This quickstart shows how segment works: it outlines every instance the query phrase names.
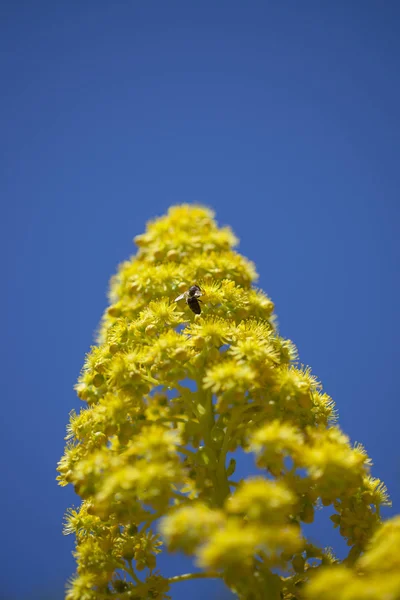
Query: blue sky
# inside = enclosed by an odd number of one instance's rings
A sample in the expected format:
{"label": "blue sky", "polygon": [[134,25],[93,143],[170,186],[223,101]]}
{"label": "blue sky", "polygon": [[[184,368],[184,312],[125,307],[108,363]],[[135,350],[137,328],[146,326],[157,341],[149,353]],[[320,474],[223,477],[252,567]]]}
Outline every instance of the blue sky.
{"label": "blue sky", "polygon": [[[7,2],[2,3],[0,26],[0,133],[1,244],[3,291],[0,299],[3,318],[2,370],[1,501],[2,526],[0,598],[10,600],[62,600],[64,583],[74,569],[73,540],[60,535],[63,512],[76,501],[72,490],[55,486],[55,466],[62,453],[68,412],[80,405],[72,389],[106,303],[106,288],[117,264],[133,253],[132,237],[144,230],[146,220],[165,212],[170,204],[197,201],[214,207],[220,224],[230,224],[241,240],[240,251],[256,263],[262,288],[275,300],[281,333],[297,344],[302,362],[309,364],[337,403],[341,425],[354,441],[363,442],[374,461],[373,474],[387,482],[394,506],[385,515],[400,512],[399,394],[396,375],[399,362],[399,208],[400,4],[395,1],[280,2],[219,0],[212,2],[159,1]],[[223,599],[223,588],[214,583],[176,584],[172,599],[210,597]],[[320,514],[315,534],[329,544],[338,540]],[[183,572],[187,567],[178,556],[161,564],[165,572]]]}

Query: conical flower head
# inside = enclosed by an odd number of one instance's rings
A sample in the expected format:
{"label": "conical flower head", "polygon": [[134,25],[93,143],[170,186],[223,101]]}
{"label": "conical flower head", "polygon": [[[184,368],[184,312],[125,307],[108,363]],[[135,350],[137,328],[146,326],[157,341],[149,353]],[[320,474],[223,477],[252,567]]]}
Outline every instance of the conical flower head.
{"label": "conical flower head", "polygon": [[[310,558],[327,561],[327,554],[309,544],[302,534],[301,523],[311,523],[318,502],[336,508],[332,520],[350,545],[353,559],[358,556],[379,524],[379,506],[387,500],[382,483],[369,477],[369,459],[361,446],[354,447],[334,423],[334,404],[309,369],[298,367],[295,346],[278,335],[271,300],[253,285],[257,277],[254,265],[234,250],[237,240],[228,227],[218,228],[211,210],[198,206],[183,205],[170,208],[168,214],[149,223],[145,234],[136,237],[137,255],[121,264],[111,283],[109,307],[102,321],[98,343],[88,354],[76,390],[88,406],[78,414],[71,413],[65,454],[58,467],[61,486],[71,482],[83,501],[80,509],[67,514],[66,532],[76,532],[78,573],[69,586],[68,600],[105,597],[166,598],[170,584],[185,577],[164,578],[154,571],[162,543],[157,528],[171,550],[181,550],[194,557],[206,574],[221,577],[242,598],[264,598],[266,593],[290,596],[297,582],[306,578]],[[239,447],[254,454],[260,475],[241,482],[234,480],[235,458],[227,455]],[[282,578],[272,573],[278,566],[286,577]]]}

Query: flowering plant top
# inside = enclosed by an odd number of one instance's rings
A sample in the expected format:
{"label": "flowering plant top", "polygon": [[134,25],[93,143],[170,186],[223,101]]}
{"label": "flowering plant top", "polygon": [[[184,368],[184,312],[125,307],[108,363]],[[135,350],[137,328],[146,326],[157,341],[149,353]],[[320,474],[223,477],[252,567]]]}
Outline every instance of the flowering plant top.
{"label": "flowering plant top", "polygon": [[[87,405],[79,414],[71,413],[66,450],[58,466],[60,485],[72,484],[83,502],[78,510],[71,509],[66,516],[65,533],[76,533],[77,574],[69,583],[66,600],[167,598],[173,583],[197,577],[219,577],[242,599],[357,599],[377,581],[383,554],[395,574],[396,565],[383,530],[389,533],[393,544],[400,541],[400,524],[397,519],[380,526],[380,506],[389,503],[384,485],[370,475],[370,461],[362,445],[353,445],[337,426],[334,404],[310,370],[299,365],[294,344],[278,335],[271,300],[252,284],[258,278],[253,264],[233,249],[238,241],[229,228],[218,228],[211,210],[200,206],[184,205],[172,207],[166,215],[149,223],[145,234],[135,237],[139,252],[130,260],[123,263],[111,281],[110,304],[101,323],[98,344],[88,353],[76,390]],[[348,543],[349,553],[341,566],[331,550],[317,547],[305,537],[302,525],[312,522],[318,505],[331,506],[333,524]],[[193,557],[200,571],[166,578],[157,569],[156,559],[164,541],[170,551],[180,550]],[[238,447],[253,455],[260,474],[240,481],[235,478],[235,459],[231,455]],[[400,595],[400,577],[393,575],[380,582],[379,594],[384,586]]]}

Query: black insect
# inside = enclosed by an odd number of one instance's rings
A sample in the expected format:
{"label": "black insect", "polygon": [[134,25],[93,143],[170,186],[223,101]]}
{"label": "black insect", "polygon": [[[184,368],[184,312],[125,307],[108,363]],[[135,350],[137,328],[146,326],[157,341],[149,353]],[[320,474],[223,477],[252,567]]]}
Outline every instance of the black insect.
{"label": "black insect", "polygon": [[200,314],[201,312],[200,302],[203,302],[199,298],[202,294],[200,287],[196,285],[194,285],[189,288],[189,290],[185,292],[176,298],[175,301],[176,302],[184,298],[185,298],[187,304],[192,311],[196,314]]}

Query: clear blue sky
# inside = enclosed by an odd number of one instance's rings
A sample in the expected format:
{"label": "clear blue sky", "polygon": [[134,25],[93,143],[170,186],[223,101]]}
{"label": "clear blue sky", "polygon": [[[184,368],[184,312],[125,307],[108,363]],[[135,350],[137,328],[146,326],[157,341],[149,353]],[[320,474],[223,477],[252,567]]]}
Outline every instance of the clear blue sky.
{"label": "clear blue sky", "polygon": [[[399,288],[400,88],[400,5],[398,1],[205,1],[10,1],[4,1],[0,10],[0,119],[1,155],[0,166],[2,286],[2,311],[1,552],[0,599],[5,600],[62,600],[65,579],[73,572],[72,539],[60,535],[63,511],[75,501],[73,491],[55,486],[55,464],[63,452],[65,427],[69,411],[80,404],[72,389],[106,302],[107,283],[118,263],[133,253],[132,237],[144,230],[145,222],[174,203],[198,201],[214,207],[220,224],[230,224],[241,240],[240,251],[257,263],[261,286],[275,301],[282,334],[296,342],[303,362],[310,364],[338,405],[341,425],[354,441],[362,441],[375,462],[373,473],[387,483],[395,506],[385,514],[400,512],[399,389],[398,385],[400,292]],[[223,598],[221,586],[204,582],[175,585],[173,599]],[[162,562],[163,572],[188,568],[179,557]],[[315,536],[326,534],[325,543],[336,543],[320,516]]]}

